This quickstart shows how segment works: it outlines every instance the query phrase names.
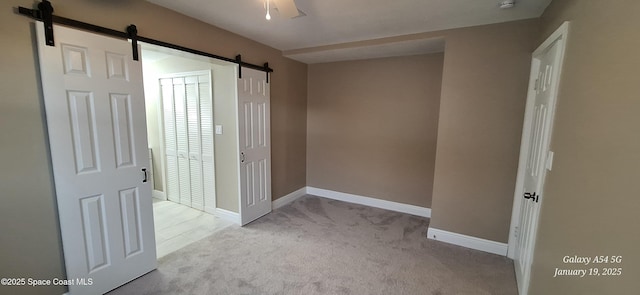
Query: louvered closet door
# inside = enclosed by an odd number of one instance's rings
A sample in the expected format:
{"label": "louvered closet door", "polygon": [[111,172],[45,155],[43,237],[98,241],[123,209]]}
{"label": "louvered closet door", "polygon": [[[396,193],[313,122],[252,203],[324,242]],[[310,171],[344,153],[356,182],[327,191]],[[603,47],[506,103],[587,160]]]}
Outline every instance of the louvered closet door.
{"label": "louvered closet door", "polygon": [[166,169],[168,173],[166,173],[166,193],[169,200],[179,203],[180,201],[180,190],[178,172],[177,137],[176,131],[175,112],[173,79],[169,78],[160,80],[163,108],[164,113],[165,143]]}
{"label": "louvered closet door", "polygon": [[170,200],[184,204],[203,211],[206,207],[215,208],[215,184],[213,134],[213,116],[210,79],[209,74],[199,75],[185,75],[175,74],[180,77],[161,79],[162,91],[164,108],[165,138],[167,161],[167,192]]}
{"label": "louvered closet door", "polygon": [[173,78],[174,92],[175,115],[177,142],[178,172],[179,186],[179,203],[191,206],[191,196],[190,173],[189,149],[188,130],[187,117],[186,94],[184,78]]}
{"label": "louvered closet door", "polygon": [[211,94],[212,85],[209,75],[198,75],[198,92],[200,104],[200,119],[201,141],[201,156],[203,183],[204,207],[209,209],[208,211],[215,209],[215,173],[214,150],[214,132],[213,109],[213,102]]}
{"label": "louvered closet door", "polygon": [[184,78],[186,91],[187,130],[188,146],[188,153],[190,172],[190,178],[191,206],[202,211],[204,208],[203,181],[201,155],[200,109],[200,101],[199,97],[198,76],[190,76]]}

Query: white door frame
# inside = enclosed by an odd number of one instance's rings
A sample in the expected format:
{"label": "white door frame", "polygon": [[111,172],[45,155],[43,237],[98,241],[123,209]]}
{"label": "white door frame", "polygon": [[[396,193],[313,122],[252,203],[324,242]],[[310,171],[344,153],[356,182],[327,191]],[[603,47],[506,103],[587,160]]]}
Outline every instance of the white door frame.
{"label": "white door frame", "polygon": [[[534,107],[536,96],[536,92],[534,88],[538,74],[540,61],[538,57],[546,52],[552,45],[556,44],[559,48],[559,62],[557,75],[552,78],[558,80],[556,85],[559,85],[562,70],[569,27],[569,22],[565,22],[553,33],[533,52],[532,56],[531,71],[525,112],[516,182],[508,246],[507,258],[515,259],[518,232],[520,224],[521,214],[521,207],[523,203],[523,192],[526,166],[526,162],[529,154],[529,149],[531,137],[529,136],[532,126]],[[554,108],[550,114],[551,118],[555,118],[555,106],[557,102],[558,91],[559,87],[556,87],[551,97]],[[533,218],[534,229],[532,237],[535,245],[536,232],[540,210],[538,210],[538,215]],[[546,149],[548,150],[554,126],[550,126],[550,131],[547,135],[546,144]],[[544,178],[541,185],[540,195],[544,195]],[[548,154],[544,153],[547,161],[551,161],[553,159],[547,158]],[[528,288],[529,275],[525,280]],[[533,247],[528,255],[533,256]],[[544,198],[540,198],[540,207]],[[546,167],[550,170],[550,166]]]}

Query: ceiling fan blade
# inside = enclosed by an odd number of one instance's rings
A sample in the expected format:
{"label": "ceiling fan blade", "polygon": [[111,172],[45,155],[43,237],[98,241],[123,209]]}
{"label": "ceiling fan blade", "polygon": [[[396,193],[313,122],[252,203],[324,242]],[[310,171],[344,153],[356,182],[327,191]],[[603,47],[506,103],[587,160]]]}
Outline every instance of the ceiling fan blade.
{"label": "ceiling fan blade", "polygon": [[295,0],[272,0],[273,2],[276,6],[280,15],[285,18],[293,18],[299,16],[299,12],[294,1]]}

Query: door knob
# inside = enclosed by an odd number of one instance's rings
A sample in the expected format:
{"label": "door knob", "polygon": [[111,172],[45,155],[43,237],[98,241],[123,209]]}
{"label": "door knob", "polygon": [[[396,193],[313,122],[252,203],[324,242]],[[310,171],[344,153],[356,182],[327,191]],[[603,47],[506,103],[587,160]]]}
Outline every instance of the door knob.
{"label": "door knob", "polygon": [[539,195],[536,194],[536,192],[530,193],[525,191],[524,196],[525,199],[529,199],[537,203],[539,200]]}
{"label": "door knob", "polygon": [[145,168],[140,169],[142,170],[144,177],[142,181],[144,183],[146,183],[148,180],[147,169]]}

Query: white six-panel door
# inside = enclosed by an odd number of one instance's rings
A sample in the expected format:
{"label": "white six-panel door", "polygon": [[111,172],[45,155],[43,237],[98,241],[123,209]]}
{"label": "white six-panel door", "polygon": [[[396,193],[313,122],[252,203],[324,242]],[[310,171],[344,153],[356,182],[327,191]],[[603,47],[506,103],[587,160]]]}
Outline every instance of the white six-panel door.
{"label": "white six-panel door", "polygon": [[131,46],[129,42],[54,25],[56,47],[45,46],[43,23],[37,23],[38,49],[48,131],[67,278],[77,283],[69,287],[70,294],[102,294],[156,268],[156,258],[152,210],[151,188],[144,171],[148,166],[146,128],[141,63],[132,60]]}
{"label": "white six-panel door", "polygon": [[270,91],[265,72],[242,68],[242,79],[238,79],[238,119],[240,158],[240,211],[242,226],[266,214],[271,212],[271,167],[270,144]]}
{"label": "white six-panel door", "polygon": [[206,72],[176,74],[160,79],[160,83],[163,109],[163,117],[166,164],[166,189],[169,200],[187,205],[200,210],[204,210],[205,206],[214,208],[215,198],[214,127],[213,122],[213,107],[211,93],[211,82],[210,73]]}
{"label": "white six-panel door", "polygon": [[[523,136],[521,155],[515,204],[520,206],[517,222],[515,244],[514,262],[519,291],[521,295],[527,294],[529,286],[540,208],[542,200],[544,180],[552,160],[549,152],[549,148],[560,73],[566,35],[556,33],[534,53],[531,74],[531,88],[528,99]],[[566,25],[565,25],[562,32],[566,32]]]}

